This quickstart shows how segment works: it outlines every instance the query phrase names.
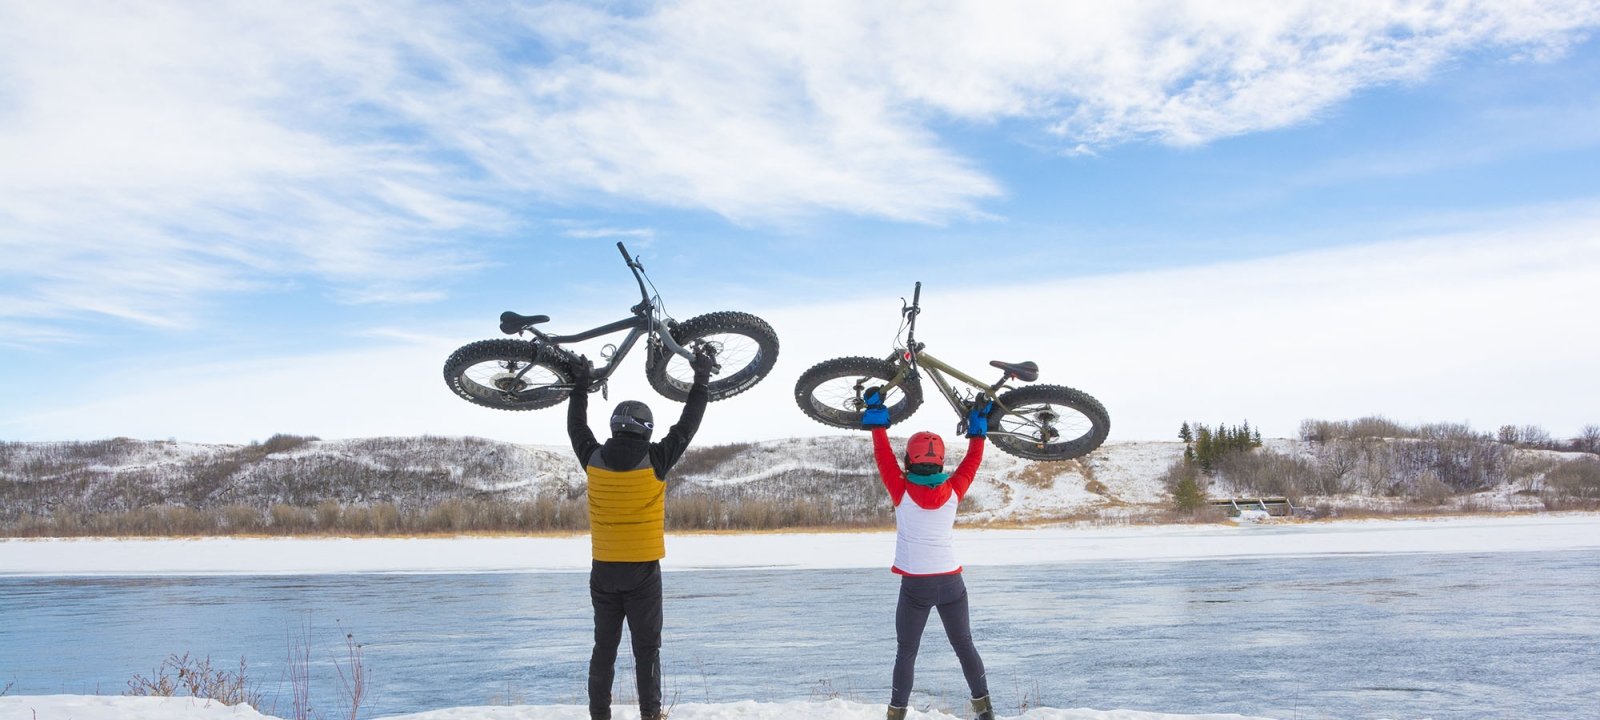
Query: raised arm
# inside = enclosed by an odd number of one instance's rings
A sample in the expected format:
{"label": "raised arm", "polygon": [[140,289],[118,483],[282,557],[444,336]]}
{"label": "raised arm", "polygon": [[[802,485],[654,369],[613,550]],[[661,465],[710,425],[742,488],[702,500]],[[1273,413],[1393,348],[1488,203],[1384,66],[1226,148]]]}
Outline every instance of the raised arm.
{"label": "raised arm", "polygon": [[899,505],[905,493],[908,482],[890,443],[885,427],[873,427],[871,431],[873,441],[874,457],[882,481],[894,504]]}
{"label": "raised arm", "polygon": [[981,435],[975,436],[969,436],[969,443],[967,451],[961,463],[948,479],[952,489],[958,499],[963,498],[974,479],[981,462],[986,442],[986,437]]}
{"label": "raised arm", "polygon": [[599,444],[588,425],[587,418],[587,405],[591,376],[589,367],[585,366],[574,370],[574,387],[569,397],[568,420],[568,434],[580,463],[586,464]]}
{"label": "raised arm", "polygon": [[885,393],[882,387],[874,387],[866,390],[862,398],[866,406],[861,422],[863,427],[870,430],[872,435],[875,461],[879,471],[880,477],[894,504],[899,505],[906,491],[907,480],[890,444],[886,429],[891,422],[885,402]]}
{"label": "raised arm", "polygon": [[994,403],[980,396],[981,405],[971,409],[968,414],[966,436],[969,440],[969,445],[963,460],[948,480],[953,491],[958,499],[964,498],[982,461],[990,412],[994,410]]}
{"label": "raised arm", "polygon": [[658,479],[665,480],[669,471],[681,457],[699,428],[709,399],[708,385],[714,361],[708,354],[697,353],[693,362],[694,379],[679,421],[671,427],[665,437],[650,446],[651,461]]}

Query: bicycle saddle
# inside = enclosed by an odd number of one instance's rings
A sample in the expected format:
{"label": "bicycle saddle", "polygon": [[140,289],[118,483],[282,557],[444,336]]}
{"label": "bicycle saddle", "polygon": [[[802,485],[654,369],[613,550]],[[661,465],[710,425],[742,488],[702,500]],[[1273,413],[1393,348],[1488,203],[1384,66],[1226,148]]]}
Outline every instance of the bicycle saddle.
{"label": "bicycle saddle", "polygon": [[500,328],[504,334],[513,335],[530,326],[548,321],[549,317],[545,315],[524,316],[510,311],[504,311],[500,317]]}
{"label": "bicycle saddle", "polygon": [[1004,370],[1007,374],[1015,377],[1025,382],[1032,382],[1038,379],[1038,368],[1035,362],[1029,361],[1018,363],[1009,363],[1002,361],[996,360],[989,363],[994,367]]}

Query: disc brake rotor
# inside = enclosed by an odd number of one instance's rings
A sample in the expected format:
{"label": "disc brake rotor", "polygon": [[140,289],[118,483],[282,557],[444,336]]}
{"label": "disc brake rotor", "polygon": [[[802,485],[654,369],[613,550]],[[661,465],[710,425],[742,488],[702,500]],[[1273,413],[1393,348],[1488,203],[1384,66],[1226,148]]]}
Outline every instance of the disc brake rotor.
{"label": "disc brake rotor", "polygon": [[506,368],[511,372],[501,372],[491,377],[490,382],[497,389],[503,392],[513,393],[521,391],[527,388],[528,384],[514,373],[517,369],[514,363],[506,363]]}
{"label": "disc brake rotor", "polygon": [[1034,439],[1037,444],[1041,446],[1059,438],[1060,434],[1055,428],[1054,423],[1060,416],[1047,406],[1033,415],[1036,421],[1033,424],[1037,431]]}

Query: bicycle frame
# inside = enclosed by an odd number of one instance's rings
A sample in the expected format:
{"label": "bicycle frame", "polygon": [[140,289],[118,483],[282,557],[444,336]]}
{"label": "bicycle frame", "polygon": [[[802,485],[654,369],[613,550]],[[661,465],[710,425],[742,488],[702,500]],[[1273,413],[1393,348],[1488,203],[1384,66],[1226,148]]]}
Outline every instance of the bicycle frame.
{"label": "bicycle frame", "polygon": [[[618,242],[617,246],[633,274],[641,294],[641,302],[630,310],[634,317],[621,319],[580,333],[565,335],[546,334],[532,325],[524,328],[569,363],[583,362],[582,357],[563,347],[561,344],[582,342],[627,330],[628,334],[616,347],[605,365],[594,368],[592,374],[594,388],[600,389],[642,336],[651,336],[669,351],[692,361],[695,355],[675,342],[667,325],[654,317],[655,307],[641,277],[642,265],[629,255],[623,243]],[[517,372],[518,379],[534,366],[530,365]],[[553,387],[571,387],[571,384],[560,384]]]}
{"label": "bicycle frame", "polygon": [[[1009,413],[1011,409],[998,399],[1000,391],[1006,387],[1011,375],[1003,375],[999,381],[993,384],[986,383],[924,352],[924,344],[915,341],[915,320],[920,311],[920,296],[921,282],[916,282],[912,303],[901,310],[908,317],[909,327],[906,347],[898,349],[888,360],[897,366],[896,376],[885,386],[886,390],[900,385],[907,380],[916,381],[924,370],[955,413],[960,417],[963,429],[969,408],[946,376],[956,379],[980,391],[1000,409]],[[1015,433],[1008,433],[996,428],[990,430],[989,435],[1021,436]]]}
{"label": "bicycle frame", "polygon": [[[911,348],[901,350],[888,359],[898,367],[894,378],[884,386],[885,390],[897,387],[908,381],[916,381],[925,373],[929,377],[950,406],[964,421],[969,409],[954,386],[946,376],[966,384],[984,393],[1000,408],[1005,411],[1011,410],[998,399],[999,392],[1007,387],[1007,376],[993,384],[985,383],[937,358],[922,351],[919,345],[914,344]],[[1013,436],[1018,435],[993,428],[988,434]]]}

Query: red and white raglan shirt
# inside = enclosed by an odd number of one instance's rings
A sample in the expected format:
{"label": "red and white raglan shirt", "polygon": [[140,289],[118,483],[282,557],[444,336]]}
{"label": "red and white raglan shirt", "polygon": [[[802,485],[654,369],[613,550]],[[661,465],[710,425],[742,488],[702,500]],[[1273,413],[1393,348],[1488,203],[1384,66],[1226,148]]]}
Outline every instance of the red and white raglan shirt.
{"label": "red and white raglan shirt", "polygon": [[894,504],[897,530],[896,549],[893,572],[909,576],[927,576],[957,574],[963,570],[956,560],[953,545],[953,528],[958,504],[967,492],[981,462],[985,441],[983,437],[970,438],[967,452],[957,469],[941,484],[931,487],[910,482],[891,447],[886,428],[873,428],[872,433],[875,459],[883,482]]}

